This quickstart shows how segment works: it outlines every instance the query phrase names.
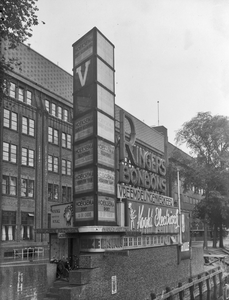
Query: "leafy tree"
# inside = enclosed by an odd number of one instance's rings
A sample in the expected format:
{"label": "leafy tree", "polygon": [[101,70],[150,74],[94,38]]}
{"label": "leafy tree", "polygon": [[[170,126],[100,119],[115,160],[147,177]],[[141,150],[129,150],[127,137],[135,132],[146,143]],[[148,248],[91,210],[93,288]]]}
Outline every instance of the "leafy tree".
{"label": "leafy tree", "polygon": [[36,14],[38,10],[36,4],[37,0],[1,0],[0,8],[1,12],[0,33],[1,44],[4,48],[1,54],[0,61],[0,101],[3,95],[4,85],[4,80],[6,75],[6,71],[12,69],[14,63],[19,63],[14,60],[6,61],[6,58],[4,56],[4,51],[7,51],[7,48],[16,48],[19,43],[25,41],[32,36],[32,26],[38,25],[38,18]]}
{"label": "leafy tree", "polygon": [[214,232],[214,247],[216,244],[216,240],[217,232],[219,232],[220,242],[220,247],[223,247],[223,228],[228,227],[229,209],[228,210],[229,196],[229,119],[226,117],[217,115],[213,116],[208,112],[201,112],[189,121],[183,124],[183,128],[178,131],[176,137],[177,144],[185,144],[191,151],[193,158],[188,161],[181,158],[178,159],[183,166],[182,173],[184,180],[184,189],[191,185],[199,189],[203,189],[205,191],[203,199],[195,210],[195,215],[205,222],[210,225]]}

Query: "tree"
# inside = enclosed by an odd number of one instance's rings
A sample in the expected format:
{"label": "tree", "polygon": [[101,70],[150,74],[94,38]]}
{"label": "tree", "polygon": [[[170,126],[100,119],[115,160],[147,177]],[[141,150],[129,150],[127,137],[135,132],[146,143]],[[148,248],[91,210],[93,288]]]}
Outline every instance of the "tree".
{"label": "tree", "polygon": [[214,245],[216,245],[216,240],[217,234],[219,231],[220,243],[220,247],[223,247],[223,228],[228,227],[228,223],[229,211],[228,207],[229,201],[229,121],[227,117],[217,115],[213,116],[208,112],[201,112],[189,121],[183,124],[183,128],[178,131],[176,136],[176,140],[178,144],[186,143],[186,145],[191,151],[193,158],[185,163],[180,159],[183,164],[184,189],[191,185],[197,187],[195,188],[204,190],[203,200],[197,206],[195,210],[195,215],[210,226],[214,232]]}
{"label": "tree", "polygon": [[32,36],[32,26],[38,25],[38,18],[36,14],[38,10],[36,4],[37,0],[1,0],[1,4],[0,6],[1,12],[0,33],[1,43],[4,48],[1,54],[0,61],[0,100],[2,99],[4,87],[4,82],[7,70],[12,69],[14,63],[21,63],[14,60],[6,61],[4,54],[4,51],[7,51],[7,48],[16,48],[19,43],[25,41]]}

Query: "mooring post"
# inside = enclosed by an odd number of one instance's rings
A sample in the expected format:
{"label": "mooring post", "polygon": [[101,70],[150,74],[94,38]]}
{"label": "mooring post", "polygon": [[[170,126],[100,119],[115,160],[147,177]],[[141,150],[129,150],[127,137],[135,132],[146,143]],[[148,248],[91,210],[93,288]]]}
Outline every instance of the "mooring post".
{"label": "mooring post", "polygon": [[214,289],[217,289],[217,284],[216,275],[214,275],[213,278]]}
{"label": "mooring post", "polygon": [[[211,288],[210,283],[210,278],[208,277],[206,280],[207,290],[209,293]],[[210,275],[208,274],[210,273],[206,272],[206,276]]]}
{"label": "mooring post", "polygon": [[[194,300],[194,285],[191,285],[189,289],[190,291],[190,300]],[[189,283],[193,283],[193,281],[190,277],[189,279]]]}
{"label": "mooring post", "polygon": [[151,299],[152,300],[156,299],[156,294],[155,293],[151,293],[150,295]]}
{"label": "mooring post", "polygon": [[[179,298],[180,300],[184,300],[184,290],[183,290],[179,292]],[[182,287],[182,283],[180,281],[178,284],[178,288]]]}
{"label": "mooring post", "polygon": [[[202,299],[202,295],[203,293],[202,288],[203,282],[199,282],[198,284],[199,288],[199,295]],[[201,275],[198,275],[198,279],[201,279]]]}

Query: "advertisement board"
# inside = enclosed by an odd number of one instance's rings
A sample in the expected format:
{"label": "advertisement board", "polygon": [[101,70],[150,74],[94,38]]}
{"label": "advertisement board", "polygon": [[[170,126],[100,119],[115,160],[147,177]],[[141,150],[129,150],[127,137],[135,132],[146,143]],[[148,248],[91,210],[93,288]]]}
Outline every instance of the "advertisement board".
{"label": "advertisement board", "polygon": [[98,127],[98,134],[99,136],[112,142],[114,142],[114,120],[111,119],[105,115],[99,112],[98,113],[97,117]]}
{"label": "advertisement board", "polygon": [[74,159],[75,157],[74,166],[75,168],[79,167],[92,163],[93,159],[93,141],[91,140],[88,141],[77,145],[74,145]]}
{"label": "advertisement board", "polygon": [[97,87],[97,104],[99,109],[113,117],[114,117],[114,104],[115,98],[113,94],[112,94],[108,91],[99,85]]}
{"label": "advertisement board", "polygon": [[94,197],[92,196],[84,196],[86,197],[82,197],[74,199],[75,217],[75,221],[89,221],[94,219]]}
{"label": "advertisement board", "polygon": [[93,54],[93,32],[90,32],[89,34],[85,36],[79,41],[73,45],[73,49],[74,65],[75,66],[79,65],[80,63],[89,57]]}
{"label": "advertisement board", "polygon": [[114,92],[114,71],[110,68],[103,62],[98,58],[97,59],[97,78],[98,82],[99,82],[109,90],[113,92]]}
{"label": "advertisement board", "polygon": [[98,168],[98,191],[100,192],[112,194],[114,195],[115,191],[115,173],[116,172],[101,168]]}
{"label": "advertisement board", "polygon": [[102,36],[100,32],[97,32],[97,51],[98,55],[112,67],[114,67],[114,46],[103,36]]}
{"label": "advertisement board", "polygon": [[98,140],[98,162],[106,166],[114,168],[115,162],[115,157],[114,153],[115,149],[114,145],[112,145],[102,140]]}
{"label": "advertisement board", "polygon": [[90,113],[88,114],[87,114],[82,117],[78,118],[74,120],[74,131],[75,135],[74,138],[74,142],[78,141],[82,139],[92,135],[93,133],[93,115],[94,114]]}
{"label": "advertisement board", "polygon": [[93,169],[88,168],[88,169],[81,170],[77,171],[74,172],[74,182],[75,192],[76,194],[79,193],[85,192],[92,191],[94,186],[93,181],[94,178],[93,173]]}
{"label": "advertisement board", "polygon": [[110,221],[114,222],[115,220],[115,199],[114,199],[110,197],[102,196],[98,196],[98,219],[101,221]]}
{"label": "advertisement board", "polygon": [[51,228],[68,228],[73,226],[73,204],[71,203],[65,203],[67,204],[63,204],[55,205],[51,206]]}
{"label": "advertisement board", "polygon": [[126,218],[127,224],[131,231],[140,231],[143,233],[163,233],[163,234],[167,233],[174,234],[179,233],[179,222],[178,209],[171,207],[166,207],[158,206],[147,203],[142,203],[131,201],[127,201],[126,204],[127,205],[126,210],[127,214]]}

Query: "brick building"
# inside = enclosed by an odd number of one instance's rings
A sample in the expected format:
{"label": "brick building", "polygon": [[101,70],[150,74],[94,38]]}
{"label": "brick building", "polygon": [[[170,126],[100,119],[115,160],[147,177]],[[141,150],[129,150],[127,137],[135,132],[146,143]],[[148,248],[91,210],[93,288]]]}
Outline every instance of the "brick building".
{"label": "brick building", "polygon": [[17,58],[21,63],[20,67],[16,66],[7,74],[5,96],[1,99],[0,136],[1,153],[0,166],[0,175],[2,179],[0,196],[1,232],[1,257],[5,259],[20,256],[27,257],[29,246],[38,256],[43,256],[47,249],[48,236],[34,233],[34,228],[48,228],[50,207],[52,204],[70,202],[72,198],[72,104],[72,76],[25,45],[20,44],[16,50],[8,50],[5,55],[8,58]]}

